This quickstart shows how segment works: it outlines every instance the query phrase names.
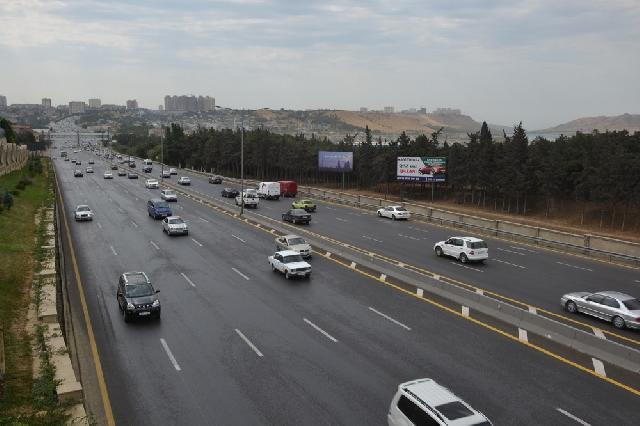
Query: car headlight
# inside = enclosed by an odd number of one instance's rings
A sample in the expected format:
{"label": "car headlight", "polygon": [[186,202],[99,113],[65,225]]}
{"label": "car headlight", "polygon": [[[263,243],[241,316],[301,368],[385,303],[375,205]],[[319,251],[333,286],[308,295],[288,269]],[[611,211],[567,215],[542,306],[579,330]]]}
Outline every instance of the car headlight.
{"label": "car headlight", "polygon": [[132,303],[128,302],[127,305],[127,309],[130,310],[134,310],[135,308],[135,307]]}
{"label": "car headlight", "polygon": [[152,307],[156,307],[160,306],[160,301],[157,299],[152,303]]}

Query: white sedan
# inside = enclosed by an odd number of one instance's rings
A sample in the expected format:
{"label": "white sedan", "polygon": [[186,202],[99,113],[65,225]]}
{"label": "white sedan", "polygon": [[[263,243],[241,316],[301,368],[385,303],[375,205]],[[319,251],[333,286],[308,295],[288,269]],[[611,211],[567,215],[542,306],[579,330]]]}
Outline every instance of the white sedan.
{"label": "white sedan", "polygon": [[188,226],[186,222],[182,218],[178,216],[169,216],[164,219],[162,223],[163,223],[163,231],[167,233],[169,236],[177,234],[188,235]]}
{"label": "white sedan", "polygon": [[377,210],[378,217],[385,217],[390,218],[393,220],[399,219],[408,220],[410,216],[410,212],[406,208],[402,206],[388,206]]}
{"label": "white sedan", "polygon": [[177,169],[175,168],[170,168],[169,171],[170,175],[177,175]]}
{"label": "white sedan", "polygon": [[160,196],[163,200],[168,201],[177,201],[177,197],[176,192],[170,189],[164,189],[162,190],[161,191]]}
{"label": "white sedan", "polygon": [[76,221],[92,221],[93,217],[93,213],[89,207],[88,205],[78,205],[75,210],[74,215]]}
{"label": "white sedan", "polygon": [[185,185],[190,185],[191,182],[189,177],[183,176],[178,179],[178,184]]}
{"label": "white sedan", "polygon": [[157,179],[146,179],[145,183],[145,187],[149,189],[155,189],[159,188],[159,183]]}
{"label": "white sedan", "polygon": [[113,179],[113,174],[111,172],[107,171],[106,173],[105,171],[103,175],[104,179]]}
{"label": "white sedan", "polygon": [[286,279],[289,279],[295,277],[300,277],[309,278],[311,274],[311,265],[303,260],[301,256],[298,252],[290,250],[281,251],[275,252],[274,255],[267,257],[273,271],[278,271],[284,274]]}

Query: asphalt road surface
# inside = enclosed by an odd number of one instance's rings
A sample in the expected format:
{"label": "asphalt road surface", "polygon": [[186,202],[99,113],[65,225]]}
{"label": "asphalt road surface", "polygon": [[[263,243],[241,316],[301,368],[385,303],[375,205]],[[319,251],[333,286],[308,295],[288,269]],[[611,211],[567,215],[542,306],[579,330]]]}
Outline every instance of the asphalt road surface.
{"label": "asphalt road surface", "polygon": [[[575,417],[589,424],[636,424],[638,397],[602,380],[372,280],[319,256],[312,259],[313,273],[310,280],[289,280],[271,271],[266,259],[274,250],[273,236],[182,197],[172,206],[174,214],[182,216],[190,225],[189,237],[167,237],[160,223],[147,216],[146,200],[159,195],[159,190],[145,190],[144,179],[132,180],[115,175],[113,180],[102,179],[107,166],[90,152],[69,155],[81,158],[86,168],[88,158],[96,158],[95,173],[73,178],[73,163],[54,160],[68,217],[77,204],[88,204],[96,214],[93,222],[69,223],[115,418],[121,424],[385,424],[389,403],[399,383],[428,376],[446,386],[498,424],[577,424]],[[432,258],[432,244],[450,231],[421,224],[384,221],[356,210],[322,204],[311,225],[315,231],[378,250],[479,283],[512,290],[519,295],[556,305],[563,288],[586,289],[599,283],[594,277],[612,275],[604,289],[634,277],[634,272],[544,251],[524,255],[491,253],[527,267],[522,269],[491,261],[477,272],[456,267],[447,260]],[[115,299],[116,283],[121,272],[144,270],[161,292],[162,319],[124,324]],[[278,218],[288,201],[261,201],[259,213]],[[193,177],[192,189],[218,195],[221,187]],[[587,265],[591,271],[560,267],[558,258],[576,266]],[[508,247],[515,244],[490,240],[491,247]],[[410,235],[421,239],[415,241],[397,234]],[[556,276],[558,284],[547,282]],[[383,241],[366,240],[363,235]]]}

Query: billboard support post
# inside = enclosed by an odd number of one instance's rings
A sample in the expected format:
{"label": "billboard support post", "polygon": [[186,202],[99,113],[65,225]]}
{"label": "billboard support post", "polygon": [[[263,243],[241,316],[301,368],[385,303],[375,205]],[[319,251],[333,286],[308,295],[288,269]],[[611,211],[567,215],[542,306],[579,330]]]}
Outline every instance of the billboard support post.
{"label": "billboard support post", "polygon": [[432,188],[431,195],[431,201],[433,204],[434,200],[435,184],[437,183],[433,182],[431,184],[431,190]]}

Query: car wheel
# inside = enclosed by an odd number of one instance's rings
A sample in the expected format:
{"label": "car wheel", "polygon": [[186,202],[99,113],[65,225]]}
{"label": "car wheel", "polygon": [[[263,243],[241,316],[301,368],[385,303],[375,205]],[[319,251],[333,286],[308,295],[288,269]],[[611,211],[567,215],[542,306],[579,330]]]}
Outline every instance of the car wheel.
{"label": "car wheel", "polygon": [[572,301],[568,301],[565,306],[566,310],[570,313],[577,313],[578,311],[578,309],[576,303]]}
{"label": "car wheel", "polygon": [[377,212],[378,217],[382,217],[382,215],[380,211]]}
{"label": "car wheel", "polygon": [[463,252],[460,256],[460,261],[463,263],[468,263],[468,259],[466,255]]}
{"label": "car wheel", "polygon": [[435,252],[438,257],[442,257],[443,256],[443,252],[441,247],[436,247],[435,250]]}
{"label": "car wheel", "polygon": [[290,279],[291,276],[290,275],[288,270],[285,270],[285,277],[286,279]]}
{"label": "car wheel", "polygon": [[185,231],[185,235],[189,236],[187,235],[189,235],[189,231],[187,231],[189,230]]}
{"label": "car wheel", "polygon": [[391,219],[395,221],[396,219],[395,215],[393,213],[391,218],[393,218]]}
{"label": "car wheel", "polygon": [[272,263],[271,266],[272,272],[276,272],[276,269],[274,265]]}
{"label": "car wheel", "polygon": [[625,323],[624,319],[619,316],[615,316],[612,320],[613,325],[618,329],[624,329],[625,327]]}
{"label": "car wheel", "polygon": [[130,321],[130,316],[127,314],[126,309],[123,308],[123,318],[125,323],[131,322]]}

